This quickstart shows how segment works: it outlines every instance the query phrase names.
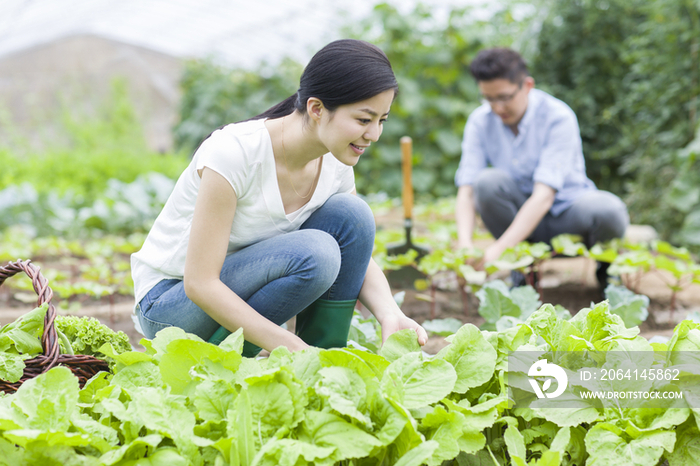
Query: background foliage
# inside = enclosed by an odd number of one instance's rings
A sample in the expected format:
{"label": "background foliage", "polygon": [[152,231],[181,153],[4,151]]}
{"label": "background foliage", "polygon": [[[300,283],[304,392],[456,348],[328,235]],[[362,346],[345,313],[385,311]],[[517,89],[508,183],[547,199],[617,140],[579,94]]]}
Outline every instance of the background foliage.
{"label": "background foliage", "polygon": [[393,105],[380,142],[362,162],[356,166],[356,181],[359,192],[374,192],[382,190],[393,196],[399,195],[401,188],[401,154],[398,140],[406,135],[413,137],[414,188],[417,193],[444,196],[454,193],[454,177],[461,151],[461,136],[467,116],[479,103],[478,90],[473,80],[469,78],[466,66],[482,46],[481,41],[473,34],[467,9],[457,9],[452,11],[445,25],[433,20],[430,10],[421,6],[407,15],[399,14],[394,7],[384,4],[376,7],[372,15],[355,30],[349,31],[349,35],[371,41],[384,50],[392,64],[400,86],[398,97]]}
{"label": "background foliage", "polygon": [[208,60],[195,60],[187,63],[181,82],[183,96],[180,105],[181,120],[174,128],[175,141],[178,146],[189,152],[193,151],[210,133],[222,125],[251,118],[296,92],[303,66],[291,60],[285,60],[279,67],[271,68],[264,64],[258,70],[252,71],[237,69],[232,70]]}
{"label": "background foliage", "polygon": [[[176,179],[189,162],[189,157],[183,153],[161,154],[149,149],[128,95],[126,84],[122,81],[115,81],[110,97],[103,102],[97,115],[88,116],[65,110],[62,116],[63,140],[51,140],[41,152],[16,142],[3,141],[0,147],[0,232],[10,227],[18,227],[24,239],[36,236],[55,235],[66,237],[83,237],[106,232],[124,234],[148,230],[171,192]],[[6,242],[2,242],[3,253],[12,247]]]}
{"label": "background foliage", "polygon": [[[453,177],[459,161],[462,132],[469,113],[479,105],[479,92],[466,66],[480,49],[496,45],[516,48],[526,57],[539,86],[568,103],[578,115],[590,176],[600,188],[619,194],[628,204],[633,222],[651,224],[667,239],[690,246],[700,246],[700,187],[697,142],[691,144],[698,124],[700,8],[696,0],[659,0],[651,3],[641,0],[577,0],[569,2],[540,1],[530,2],[507,1],[492,9],[489,18],[480,17],[470,8],[454,8],[445,20],[438,20],[427,7],[420,5],[406,14],[387,4],[379,4],[368,18],[345,31],[345,36],[365,39],[379,45],[390,58],[401,87],[382,138],[356,167],[358,191],[365,193],[382,192],[399,197],[401,185],[399,137],[409,134],[414,140],[414,188],[418,196],[452,196],[455,192]],[[302,66],[288,62],[275,70],[265,66],[258,72],[225,69],[206,62],[191,62],[183,80],[182,121],[175,130],[179,143],[190,151],[216,127],[253,116],[294,92]]]}
{"label": "background foliage", "polygon": [[531,59],[533,74],[540,85],[569,104],[577,114],[581,128],[589,175],[600,187],[621,194],[629,207],[633,222],[651,224],[665,237],[679,243],[700,246],[697,230],[700,225],[700,170],[698,140],[691,144],[698,124],[700,62],[698,58],[700,43],[700,4],[693,0],[661,0],[650,2],[635,0],[577,0],[569,2],[552,2],[538,37],[538,49]]}
{"label": "background foliage", "polygon": [[[483,45],[477,34],[480,29],[468,9],[454,9],[445,21],[436,21],[428,8],[420,5],[408,14],[400,14],[393,5],[379,4],[368,18],[345,32],[345,36],[360,38],[376,44],[385,51],[392,63],[400,85],[400,90],[381,139],[356,167],[356,180],[359,192],[368,193],[383,191],[396,197],[401,193],[400,136],[409,135],[414,139],[414,180],[416,193],[437,196],[453,195],[454,191],[453,177],[459,161],[461,136],[467,116],[479,103],[478,91],[465,66]],[[258,72],[225,69],[206,61],[191,62],[182,82],[185,97],[181,109],[181,122],[176,129],[177,140],[190,151],[215,128],[227,123],[252,117],[285,98],[296,90],[302,69],[287,62],[268,77],[270,70],[265,66]]]}
{"label": "background foliage", "polygon": [[[651,224],[668,240],[700,251],[700,143],[698,117],[700,86],[700,4],[695,0],[574,0],[567,2],[505,0],[489,7],[487,17],[472,8],[455,8],[443,17],[421,4],[409,11],[380,3],[367,18],[344,30],[343,36],[361,38],[379,45],[389,56],[400,83],[400,91],[381,139],[356,167],[358,191],[364,194],[382,192],[398,198],[401,189],[399,137],[409,134],[414,140],[414,188],[418,199],[455,195],[453,179],[459,160],[463,128],[469,114],[480,104],[478,90],[466,67],[480,49],[497,45],[514,47],[526,57],[539,87],[566,101],[578,115],[589,175],[600,187],[620,195],[628,205],[633,222]],[[34,230],[58,233],[64,225],[74,225],[73,231],[93,224],[106,231],[119,226],[127,213],[140,211],[134,207],[122,208],[125,199],[135,206],[149,204],[148,212],[157,210],[162,194],[151,193],[146,201],[137,200],[130,192],[148,181],[136,181],[139,175],[156,170],[175,180],[200,142],[217,127],[254,116],[295,92],[303,65],[289,60],[275,67],[263,64],[258,70],[229,69],[208,61],[190,61],[183,76],[180,121],[174,129],[179,153],[158,154],[148,150],[128,98],[124,83],[115,83],[113,95],[98,118],[87,118],[66,112],[63,119],[68,138],[38,153],[0,143],[0,212],[5,223],[44,222]],[[148,228],[145,210],[125,223]]]}
{"label": "background foliage", "polygon": [[112,94],[102,103],[96,115],[87,116],[76,112],[75,108],[67,107],[62,113],[62,138],[49,141],[41,152],[21,144],[3,141],[0,145],[0,190],[15,185],[27,183],[40,194],[55,193],[61,195],[71,194],[83,202],[91,202],[107,189],[110,178],[128,183],[132,182],[140,175],[154,170],[175,179],[190,160],[184,153],[160,154],[148,148],[141,123],[137,118],[128,94],[127,84],[120,79],[112,83]]}

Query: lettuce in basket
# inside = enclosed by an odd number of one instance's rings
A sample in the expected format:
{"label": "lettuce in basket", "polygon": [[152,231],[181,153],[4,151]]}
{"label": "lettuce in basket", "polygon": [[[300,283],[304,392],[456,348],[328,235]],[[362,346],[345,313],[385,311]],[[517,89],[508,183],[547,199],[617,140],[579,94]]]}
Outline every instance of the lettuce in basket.
{"label": "lettuce in basket", "polygon": [[[10,382],[17,382],[23,374],[25,366],[24,360],[31,358],[43,352],[41,341],[44,328],[44,319],[49,305],[43,304],[12,322],[0,328],[0,379]],[[57,316],[54,323],[57,332],[62,354],[82,354],[105,358],[98,350],[104,343],[110,343],[118,354],[124,352],[132,350],[128,337],[123,331],[116,332],[101,323],[96,319],[88,317],[66,316]]]}
{"label": "lettuce in basket", "polygon": [[128,337],[124,332],[120,331],[116,332],[92,317],[64,316],[57,316],[55,322],[55,326],[60,338],[61,353],[90,355],[103,358],[105,356],[97,350],[105,343],[111,343],[117,354],[132,350]]}
{"label": "lettuce in basket", "polygon": [[43,331],[45,314],[49,305],[43,304],[12,322],[0,328],[0,379],[15,383],[22,377],[25,366],[24,360],[35,356],[43,351],[40,340]]}

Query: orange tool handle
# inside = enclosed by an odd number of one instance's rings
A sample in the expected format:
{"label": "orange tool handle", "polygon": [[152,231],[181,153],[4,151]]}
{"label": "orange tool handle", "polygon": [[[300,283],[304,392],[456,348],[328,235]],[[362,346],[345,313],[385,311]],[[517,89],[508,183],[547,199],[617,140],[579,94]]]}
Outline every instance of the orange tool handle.
{"label": "orange tool handle", "polygon": [[402,164],[403,184],[402,195],[404,211],[404,218],[409,220],[412,216],[412,212],[414,200],[413,196],[412,177],[412,138],[408,136],[404,136],[400,140],[402,155]]}

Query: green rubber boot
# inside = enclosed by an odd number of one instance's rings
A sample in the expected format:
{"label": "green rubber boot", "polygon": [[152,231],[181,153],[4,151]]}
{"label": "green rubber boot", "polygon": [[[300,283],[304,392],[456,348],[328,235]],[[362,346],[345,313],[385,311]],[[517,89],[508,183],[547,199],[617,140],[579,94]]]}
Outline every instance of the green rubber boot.
{"label": "green rubber boot", "polygon": [[296,333],[303,341],[312,346],[323,348],[347,347],[348,335],[354,310],[357,300],[335,301],[318,299],[303,311],[296,316]]}
{"label": "green rubber boot", "polygon": [[[218,346],[222,342],[232,333],[222,326],[209,338],[208,342]],[[247,341],[244,341],[243,349],[242,354],[245,357],[254,357],[258,355],[261,350],[261,348]]]}

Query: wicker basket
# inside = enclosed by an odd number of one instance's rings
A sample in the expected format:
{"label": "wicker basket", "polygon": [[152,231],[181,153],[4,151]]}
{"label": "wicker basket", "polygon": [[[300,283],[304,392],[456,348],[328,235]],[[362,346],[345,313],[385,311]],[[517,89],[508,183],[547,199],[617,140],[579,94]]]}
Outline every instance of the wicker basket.
{"label": "wicker basket", "polygon": [[66,366],[77,376],[81,387],[93,376],[101,371],[109,371],[109,366],[107,362],[89,355],[74,355],[60,354],[59,340],[54,323],[56,316],[56,311],[54,305],[50,303],[54,293],[48,285],[48,280],[40,273],[40,269],[27,261],[19,260],[15,262],[11,262],[4,266],[0,267],[0,286],[8,278],[20,272],[24,272],[31,278],[34,289],[38,295],[37,307],[48,302],[48,309],[45,317],[43,334],[41,341],[43,352],[35,357],[24,361],[26,366],[23,375],[19,381],[12,383],[0,380],[0,391],[7,393],[15,392],[24,382],[45,372],[58,365]]}

